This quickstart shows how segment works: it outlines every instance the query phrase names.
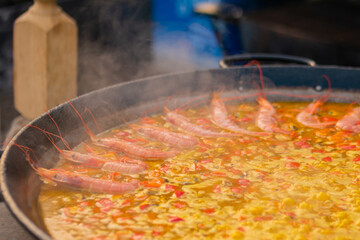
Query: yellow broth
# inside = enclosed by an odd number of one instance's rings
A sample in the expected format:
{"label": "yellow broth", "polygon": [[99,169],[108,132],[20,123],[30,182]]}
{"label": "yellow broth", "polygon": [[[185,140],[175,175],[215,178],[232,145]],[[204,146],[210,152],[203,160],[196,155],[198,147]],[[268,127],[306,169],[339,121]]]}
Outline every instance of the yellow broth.
{"label": "yellow broth", "polygon": [[[138,190],[121,195],[95,194],[62,188],[53,184],[44,184],[39,199],[45,224],[54,239],[299,239],[360,239],[360,158],[359,154],[360,140],[358,134],[348,133],[334,128],[316,129],[305,127],[296,121],[295,116],[309,103],[272,103],[277,112],[280,128],[297,132],[292,136],[275,134],[265,137],[211,138],[201,138],[201,143],[190,150],[184,150],[175,157],[161,161],[146,161],[150,169],[140,174],[129,175],[109,173],[72,164],[62,159],[58,167],[94,177],[126,182],[133,178],[141,180],[141,184]],[[249,130],[261,131],[254,125],[258,104],[227,104],[228,111],[237,121],[238,125]],[[111,136],[120,132],[125,138],[145,146],[166,150],[171,148],[163,144],[146,139],[127,126],[121,126],[98,137]],[[190,109],[179,112],[195,123],[217,131],[225,131],[211,123],[209,106],[196,109]],[[323,120],[339,119],[346,114],[349,104],[325,103],[317,114]],[[148,124],[164,127],[176,132],[181,131],[163,120],[162,116],[158,115],[138,120],[135,124]],[[86,143],[99,154],[111,160],[122,155],[118,152],[95,146],[90,142]],[[75,151],[86,152],[82,143]]]}

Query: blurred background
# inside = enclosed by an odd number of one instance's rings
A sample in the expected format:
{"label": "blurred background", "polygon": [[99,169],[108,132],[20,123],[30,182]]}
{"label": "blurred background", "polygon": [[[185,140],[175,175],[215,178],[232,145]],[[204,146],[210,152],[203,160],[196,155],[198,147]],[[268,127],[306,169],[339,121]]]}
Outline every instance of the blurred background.
{"label": "blurred background", "polygon": [[[58,0],[63,10],[76,20],[79,28],[79,71],[78,75],[79,95],[97,89],[117,83],[164,73],[185,71],[197,69],[217,68],[219,60],[225,56],[246,53],[279,53],[311,58],[319,64],[328,65],[360,66],[360,0],[324,0],[320,1],[290,0],[105,0]],[[18,114],[14,108],[12,86],[12,30],[15,19],[25,11],[33,2],[29,0],[0,0],[0,140],[3,141],[12,121]]]}

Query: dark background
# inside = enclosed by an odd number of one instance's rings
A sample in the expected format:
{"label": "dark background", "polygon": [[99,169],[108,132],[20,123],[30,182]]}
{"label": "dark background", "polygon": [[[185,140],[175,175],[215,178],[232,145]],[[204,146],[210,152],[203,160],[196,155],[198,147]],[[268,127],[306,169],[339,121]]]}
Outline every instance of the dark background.
{"label": "dark background", "polygon": [[[105,0],[59,0],[59,6],[77,21],[79,32],[79,70],[78,81],[80,94],[121,82],[161,73],[218,67],[217,63],[223,56],[241,53],[280,53],[307,57],[315,60],[318,64],[333,65],[360,66],[360,0],[349,1],[321,0],[316,1],[294,0]],[[3,141],[13,118],[18,115],[13,106],[12,79],[12,29],[15,19],[33,3],[28,0],[0,0],[0,140]],[[193,8],[202,1],[227,6],[216,14],[194,13]],[[239,18],[235,13],[239,13],[242,8],[242,13]]]}

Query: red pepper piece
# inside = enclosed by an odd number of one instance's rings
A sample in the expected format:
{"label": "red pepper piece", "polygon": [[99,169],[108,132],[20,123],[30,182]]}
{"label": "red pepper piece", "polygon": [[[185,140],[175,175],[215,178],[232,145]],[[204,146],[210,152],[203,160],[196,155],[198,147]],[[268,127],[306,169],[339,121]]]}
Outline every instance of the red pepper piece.
{"label": "red pepper piece", "polygon": [[355,162],[359,162],[360,160],[360,156],[358,156],[354,158],[353,161]]}
{"label": "red pepper piece", "polygon": [[328,157],[321,158],[323,159],[321,160],[328,162],[332,162],[332,158],[328,156]]}
{"label": "red pepper piece", "polygon": [[170,191],[175,191],[177,187],[173,185],[167,184],[165,186],[165,190]]}
{"label": "red pepper piece", "polygon": [[169,218],[169,222],[177,222],[184,221],[182,218],[174,216],[170,216]]}
{"label": "red pepper piece", "polygon": [[254,220],[257,221],[268,221],[273,219],[273,217],[271,216],[258,216],[260,217],[255,217]]}
{"label": "red pepper piece", "polygon": [[134,233],[132,237],[133,240],[141,240],[145,234],[146,233]]}
{"label": "red pepper piece", "polygon": [[114,202],[110,199],[106,198],[102,198],[104,199],[100,199],[100,200],[96,202],[99,204],[103,207],[107,207],[107,206],[111,207],[114,206]]}
{"label": "red pepper piece", "polygon": [[294,145],[297,147],[304,148],[308,148],[312,146],[307,142],[303,140],[299,140],[301,141],[294,142]]}
{"label": "red pepper piece", "polygon": [[173,206],[180,209],[185,207],[188,205],[184,202],[178,201],[171,204],[173,205]]}
{"label": "red pepper piece", "polygon": [[339,147],[342,149],[347,150],[355,149],[356,147],[356,145],[343,145]]}
{"label": "red pepper piece", "polygon": [[286,162],[285,165],[286,168],[291,169],[296,169],[300,167],[300,163],[296,162]]}
{"label": "red pepper piece", "polygon": [[244,191],[244,189],[240,187],[232,187],[231,189],[230,187],[231,192],[235,193],[236,194],[243,193]]}
{"label": "red pepper piece", "polygon": [[207,214],[210,214],[215,212],[216,211],[212,208],[206,208],[208,209],[203,209],[202,211]]}
{"label": "red pepper piece", "polygon": [[178,198],[182,196],[184,193],[185,195],[185,192],[180,190],[176,190],[175,193],[176,197],[178,197]]}
{"label": "red pepper piece", "polygon": [[143,210],[149,207],[151,205],[149,204],[143,204],[145,205],[141,205],[139,206],[140,210]]}
{"label": "red pepper piece", "polygon": [[248,186],[250,184],[250,180],[246,179],[240,179],[237,181],[239,185],[244,186]]}

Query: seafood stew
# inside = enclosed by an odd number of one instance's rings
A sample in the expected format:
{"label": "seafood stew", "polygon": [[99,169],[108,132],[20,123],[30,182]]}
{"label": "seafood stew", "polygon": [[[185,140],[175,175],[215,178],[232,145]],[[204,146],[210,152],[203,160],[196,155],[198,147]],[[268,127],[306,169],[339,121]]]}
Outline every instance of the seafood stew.
{"label": "seafood stew", "polygon": [[[175,93],[185,96],[191,95],[193,98],[197,93],[204,93],[221,89],[224,84],[230,89],[238,88],[236,82],[242,73],[246,74],[253,71],[248,69],[233,69],[229,70],[214,70],[181,74],[177,74],[141,80],[128,84],[123,84],[89,94],[72,101],[78,110],[90,105],[99,124],[101,131],[115,127],[124,117],[127,122],[134,120],[147,109],[152,108],[146,104],[150,101],[154,104],[158,104],[159,97],[174,96]],[[27,161],[24,155],[17,147],[9,146],[4,152],[1,163],[2,191],[7,204],[15,215],[33,234],[42,239],[52,239],[46,234],[46,229],[42,224],[36,204],[40,183],[38,176],[28,164],[23,164]],[[355,90],[359,88],[355,82],[343,81],[340,85],[341,79],[356,79],[360,72],[356,69],[328,67],[304,68],[264,67],[264,76],[276,80],[275,84],[281,87],[277,90],[284,93],[317,94],[309,88],[284,88],[290,78],[299,80],[294,80],[296,86],[313,86],[315,79],[326,73],[334,82],[335,88],[343,88],[347,91],[336,89],[331,92],[338,96],[345,96],[351,99],[358,98]],[[24,128],[15,139],[17,143],[32,148],[39,158],[41,166],[52,168],[58,160],[59,153],[42,133],[34,129]],[[83,127],[78,118],[73,116],[72,110],[66,104],[50,111],[54,119],[59,125],[61,131],[72,148],[89,137],[84,133]],[[51,121],[45,114],[31,124],[57,134],[56,128],[45,124]],[[162,86],[144,96],[140,94],[150,85]],[[302,99],[280,97],[270,101],[298,101]],[[355,92],[347,90],[351,87]],[[97,129],[94,125],[90,129]]]}

